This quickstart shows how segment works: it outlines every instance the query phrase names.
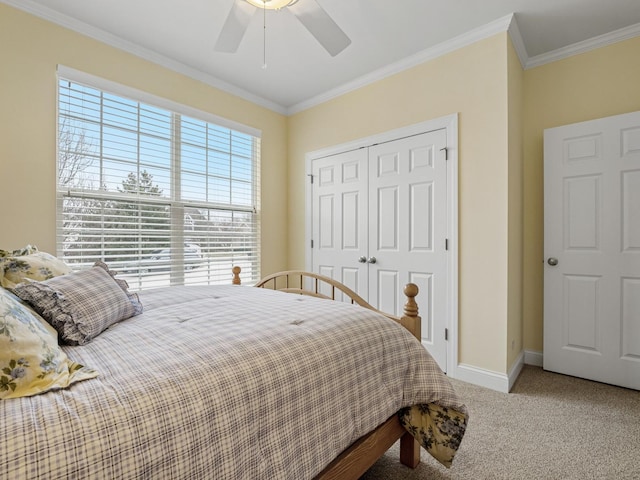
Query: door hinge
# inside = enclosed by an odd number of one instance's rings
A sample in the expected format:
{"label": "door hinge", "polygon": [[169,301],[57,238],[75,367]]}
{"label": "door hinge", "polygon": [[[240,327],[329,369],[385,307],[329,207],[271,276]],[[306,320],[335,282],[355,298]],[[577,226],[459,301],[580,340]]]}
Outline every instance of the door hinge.
{"label": "door hinge", "polygon": [[314,182],[314,175],[312,174],[307,174],[310,178],[310,183],[313,184]]}
{"label": "door hinge", "polygon": [[445,328],[445,341],[448,341],[448,328]]}
{"label": "door hinge", "polygon": [[445,250],[448,250],[448,238],[446,238],[445,241]]}
{"label": "door hinge", "polygon": [[314,242],[312,238],[311,243],[311,248],[314,248]]}
{"label": "door hinge", "polygon": [[446,147],[442,148],[441,147],[440,151],[444,151],[445,153],[445,160],[448,160],[448,148]]}

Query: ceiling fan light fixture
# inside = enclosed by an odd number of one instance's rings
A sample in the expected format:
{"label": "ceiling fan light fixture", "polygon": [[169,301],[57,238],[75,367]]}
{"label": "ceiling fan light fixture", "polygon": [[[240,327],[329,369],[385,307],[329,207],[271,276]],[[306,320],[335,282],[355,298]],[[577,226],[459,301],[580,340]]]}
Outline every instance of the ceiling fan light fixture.
{"label": "ceiling fan light fixture", "polygon": [[299,0],[245,0],[250,4],[261,9],[267,9],[274,10],[283,8],[288,6],[297,2]]}
{"label": "ceiling fan light fixture", "polygon": [[215,50],[219,52],[230,53],[236,52],[254,14],[256,9],[262,10],[263,24],[263,37],[266,38],[266,10],[276,10],[287,8],[292,15],[297,18],[309,32],[324,48],[333,58],[351,44],[351,40],[316,0],[228,0],[233,4],[216,42]]}

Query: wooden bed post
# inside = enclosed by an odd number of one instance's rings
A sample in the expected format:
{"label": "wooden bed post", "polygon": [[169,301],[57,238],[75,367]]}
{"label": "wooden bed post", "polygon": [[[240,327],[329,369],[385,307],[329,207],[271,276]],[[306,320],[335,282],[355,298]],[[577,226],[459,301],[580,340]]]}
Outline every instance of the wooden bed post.
{"label": "wooden bed post", "polygon": [[417,339],[421,341],[421,318],[418,314],[418,307],[415,298],[419,290],[416,284],[410,283],[404,287],[404,293],[407,298],[407,300],[404,306],[404,314],[400,319],[400,323],[412,333]]}
{"label": "wooden bed post", "polygon": [[241,281],[240,277],[241,267],[235,265],[232,269],[233,277],[232,284],[235,285],[240,285]]}
{"label": "wooden bed post", "polygon": [[[421,342],[421,318],[418,314],[418,307],[415,298],[418,293],[418,286],[412,283],[408,283],[404,289],[404,293],[407,298],[404,308],[404,314],[401,318],[401,322],[403,326],[413,333],[416,338]],[[411,468],[416,468],[420,461],[420,444],[408,431],[400,438],[400,462],[405,465]]]}

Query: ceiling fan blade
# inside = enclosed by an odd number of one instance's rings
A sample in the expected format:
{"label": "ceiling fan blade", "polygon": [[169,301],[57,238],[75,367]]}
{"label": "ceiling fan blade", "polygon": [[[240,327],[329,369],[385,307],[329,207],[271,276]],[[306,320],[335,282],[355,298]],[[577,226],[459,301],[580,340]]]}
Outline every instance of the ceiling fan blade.
{"label": "ceiling fan blade", "polygon": [[234,53],[236,52],[243,37],[250,21],[251,17],[255,11],[255,7],[244,0],[235,0],[214,47],[215,51],[227,53]]}
{"label": "ceiling fan blade", "polygon": [[330,54],[331,56],[335,56],[352,43],[349,38],[319,4],[314,0],[300,0],[296,3],[286,8],[293,13],[316,39]]}

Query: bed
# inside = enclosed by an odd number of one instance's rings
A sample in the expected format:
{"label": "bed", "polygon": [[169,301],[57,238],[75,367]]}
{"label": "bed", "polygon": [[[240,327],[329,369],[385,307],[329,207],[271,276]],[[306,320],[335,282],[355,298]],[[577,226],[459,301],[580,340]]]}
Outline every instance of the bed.
{"label": "bed", "polygon": [[[408,296],[404,317],[395,318],[376,311],[349,289],[323,276],[301,272],[285,272],[268,277],[253,287],[239,285],[172,287],[140,292],[135,298],[144,307],[142,312],[112,324],[84,344],[60,346],[80,381],[35,395],[0,400],[0,478],[23,479],[89,478],[318,479],[357,479],[398,439],[401,443],[401,461],[412,468],[418,464],[420,444],[445,466],[450,466],[465,431],[468,416],[466,408],[419,340],[419,318],[414,298],[418,288],[410,283],[404,290]],[[238,268],[231,283],[239,283]]]}

